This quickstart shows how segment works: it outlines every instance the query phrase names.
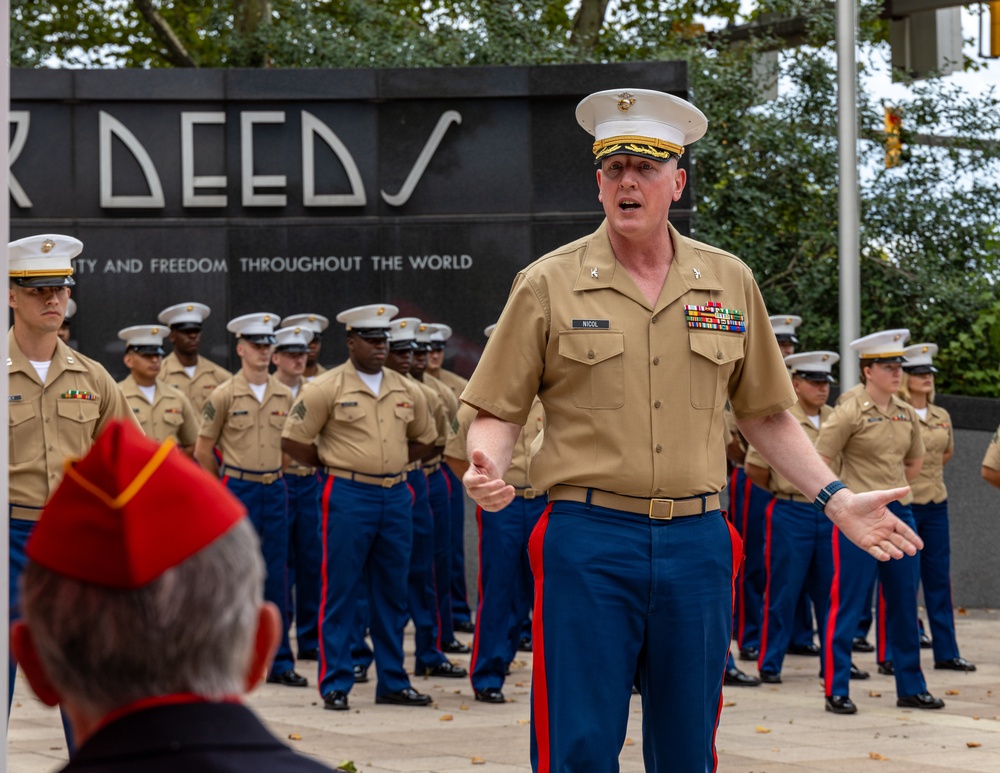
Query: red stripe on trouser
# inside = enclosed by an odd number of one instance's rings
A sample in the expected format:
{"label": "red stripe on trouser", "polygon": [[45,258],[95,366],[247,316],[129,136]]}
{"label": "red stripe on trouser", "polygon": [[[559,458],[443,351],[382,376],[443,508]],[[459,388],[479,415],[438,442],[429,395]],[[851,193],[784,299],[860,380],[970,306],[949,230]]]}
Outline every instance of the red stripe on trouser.
{"label": "red stripe on trouser", "polygon": [[549,740],[550,734],[547,686],[545,666],[544,614],[544,539],[552,506],[550,503],[543,512],[529,542],[529,555],[535,582],[535,596],[532,629],[533,648],[532,691],[532,727],[535,737],[538,759],[538,767],[536,773],[550,773],[551,757]]}
{"label": "red stripe on trouser", "polygon": [[837,527],[833,527],[832,534],[832,554],[834,571],[831,584],[829,604],[823,651],[824,661],[824,671],[825,693],[828,698],[831,694],[834,677],[834,661],[833,646],[840,603],[840,585],[841,563],[839,544],[839,531]]}
{"label": "red stripe on trouser", "polygon": [[479,537],[478,538],[478,564],[479,568],[477,578],[477,597],[478,601],[472,652],[471,654],[469,670],[470,677],[475,672],[480,640],[479,624],[481,619],[481,614],[483,602],[483,581],[482,577],[483,573],[482,569],[483,565],[482,552],[482,535],[483,531],[482,520],[482,508],[477,505],[476,512],[476,517]]}
{"label": "red stripe on trouser", "polygon": [[[326,664],[324,646],[323,625],[327,600],[328,578],[328,567],[327,550],[329,507],[329,502],[333,484],[335,479],[331,474],[326,480],[321,497],[321,521],[323,556],[321,564],[321,592],[318,616],[318,630],[319,674],[323,675],[326,671]],[[319,684],[321,679],[316,679]]]}
{"label": "red stripe on trouser", "polygon": [[770,596],[772,573],[771,555],[772,523],[773,511],[775,506],[776,498],[772,498],[765,511],[765,547],[764,556],[766,581],[762,609],[761,642],[759,650],[758,665],[759,670],[764,660],[767,649]]}
{"label": "red stripe on trouser", "polygon": [[[887,635],[886,612],[886,604],[883,592],[882,582],[877,582],[877,606],[876,610],[877,642],[878,647],[877,658],[877,662],[884,663],[887,659],[888,646]],[[868,599],[868,603],[871,603],[871,599]]]}

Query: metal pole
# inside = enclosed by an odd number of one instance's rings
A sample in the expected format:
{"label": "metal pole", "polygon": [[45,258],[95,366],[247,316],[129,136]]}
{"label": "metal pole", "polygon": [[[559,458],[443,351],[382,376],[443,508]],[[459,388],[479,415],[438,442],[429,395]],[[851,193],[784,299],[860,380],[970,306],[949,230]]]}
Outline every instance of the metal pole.
{"label": "metal pole", "polygon": [[[8,693],[9,685],[8,669],[1,667],[9,661],[9,529],[0,529],[0,607],[0,665],[0,703]],[[0,125],[5,126],[3,140],[0,144],[0,169],[9,170],[8,153],[9,110],[10,102],[9,59],[9,13],[0,14]],[[6,192],[0,195],[0,275],[8,275],[9,209],[10,194]],[[5,438],[0,444],[0,477],[0,504],[3,510],[8,510],[9,440]],[[2,733],[2,743],[0,747],[0,773],[8,773],[8,733],[9,705],[3,702]],[[0,424],[9,434],[8,421],[8,400],[9,388],[8,377],[0,378]],[[9,354],[6,333],[0,336],[0,363],[6,363]]]}
{"label": "metal pole", "polygon": [[837,18],[836,35],[838,71],[839,217],[838,223],[839,263],[840,363],[841,390],[846,391],[858,382],[858,359],[850,348],[849,343],[860,336],[859,195],[858,191],[856,30],[857,26],[856,0],[837,0]]}

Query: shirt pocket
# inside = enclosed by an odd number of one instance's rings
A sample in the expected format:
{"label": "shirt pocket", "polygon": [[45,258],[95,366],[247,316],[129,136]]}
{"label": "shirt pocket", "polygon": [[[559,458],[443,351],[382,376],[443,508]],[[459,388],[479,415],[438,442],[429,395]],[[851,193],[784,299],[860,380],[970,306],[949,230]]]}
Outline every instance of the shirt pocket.
{"label": "shirt pocket", "polygon": [[365,411],[363,407],[358,404],[345,405],[341,403],[337,403],[333,409],[334,419],[339,422],[352,423],[362,420],[365,416]]}
{"label": "shirt pocket", "polygon": [[728,394],[728,381],[733,372],[736,362],[744,356],[744,341],[742,335],[701,331],[689,332],[689,341],[691,353],[690,364],[690,404],[697,409],[713,409],[722,406]]}
{"label": "shirt pocket", "polygon": [[254,423],[254,418],[247,412],[231,413],[228,415],[226,425],[229,429],[240,432],[246,431],[252,427]]}
{"label": "shirt pocket", "polygon": [[81,458],[89,448],[94,438],[96,426],[100,418],[100,403],[96,400],[68,399],[57,399],[56,404],[58,419],[58,434],[60,449],[66,458]]}
{"label": "shirt pocket", "polygon": [[20,464],[28,462],[37,457],[42,450],[44,445],[40,425],[31,421],[36,417],[35,406],[31,403],[8,403],[10,436],[9,447],[10,460],[12,464]]}
{"label": "shirt pocket", "polygon": [[415,414],[414,406],[411,404],[397,404],[393,409],[395,417],[405,424],[409,424],[414,420]]}
{"label": "shirt pocket", "polygon": [[182,413],[172,412],[164,412],[162,419],[165,424],[173,428],[178,428],[184,423],[184,416]]}
{"label": "shirt pocket", "polygon": [[567,378],[572,387],[573,403],[576,407],[587,409],[616,409],[624,406],[624,334],[620,331],[573,331],[560,331],[558,346]]}

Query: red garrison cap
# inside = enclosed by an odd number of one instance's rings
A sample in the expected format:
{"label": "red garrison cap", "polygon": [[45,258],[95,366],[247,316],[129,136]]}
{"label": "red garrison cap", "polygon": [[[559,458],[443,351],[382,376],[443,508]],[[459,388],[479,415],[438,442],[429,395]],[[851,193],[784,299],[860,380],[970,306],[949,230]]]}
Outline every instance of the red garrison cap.
{"label": "red garrison cap", "polygon": [[145,585],[219,538],[247,513],[242,504],[211,476],[175,447],[171,439],[161,445],[146,436],[132,424],[117,420],[109,422],[83,460],[67,461],[65,475],[41,515],[25,550],[29,559],[52,571],[81,581],[114,588],[133,589]]}

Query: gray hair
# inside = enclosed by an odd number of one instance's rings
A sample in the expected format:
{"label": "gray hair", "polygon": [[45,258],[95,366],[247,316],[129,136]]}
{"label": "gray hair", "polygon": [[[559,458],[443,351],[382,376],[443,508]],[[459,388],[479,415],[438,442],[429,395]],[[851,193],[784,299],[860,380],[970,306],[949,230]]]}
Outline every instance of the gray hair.
{"label": "gray hair", "polygon": [[57,690],[83,710],[99,716],[143,698],[187,691],[214,700],[243,693],[262,599],[264,568],[256,532],[245,517],[219,539],[141,588],[130,590],[113,589],[71,579],[29,562],[22,576],[22,611],[47,674]]}

